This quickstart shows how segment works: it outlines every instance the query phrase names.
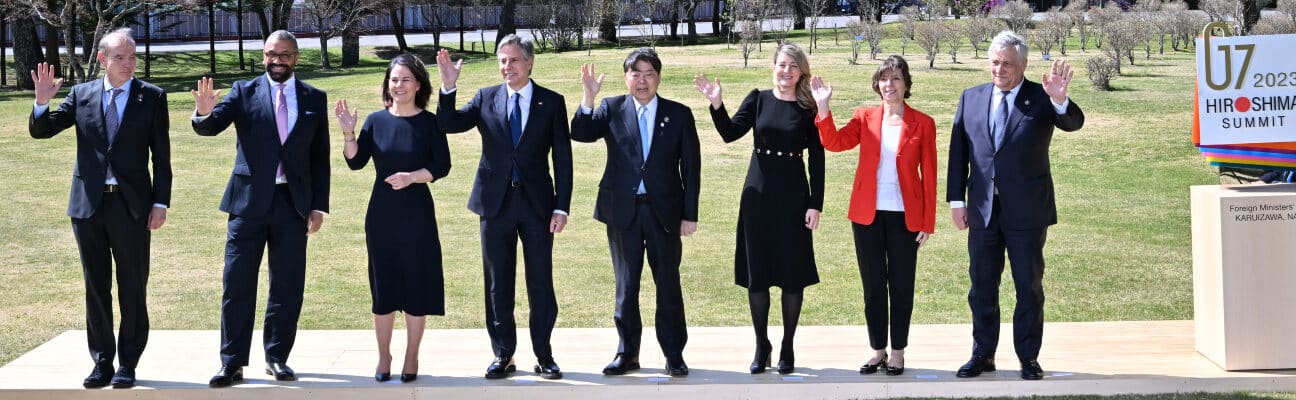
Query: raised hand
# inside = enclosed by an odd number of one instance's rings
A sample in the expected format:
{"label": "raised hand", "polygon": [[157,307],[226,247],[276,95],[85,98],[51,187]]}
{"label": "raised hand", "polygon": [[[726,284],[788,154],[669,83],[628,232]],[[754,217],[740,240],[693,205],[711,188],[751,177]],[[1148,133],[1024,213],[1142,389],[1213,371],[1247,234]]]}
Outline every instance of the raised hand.
{"label": "raised hand", "polygon": [[36,99],[36,103],[42,105],[47,105],[60,88],[63,82],[62,78],[55,78],[55,72],[53,66],[46,63],[39,63],[36,69],[31,72],[32,77],[34,84]]}
{"label": "raised hand", "polygon": [[336,101],[335,108],[335,113],[342,131],[344,135],[349,134],[354,134],[358,116],[358,109],[353,111],[349,109],[347,101],[344,99]]}
{"label": "raised hand", "polygon": [[462,68],[462,59],[452,63],[449,51],[445,49],[441,49],[436,56],[438,72],[442,82],[442,88],[449,90],[456,88],[458,78]]}
{"label": "raised hand", "polygon": [[599,74],[595,78],[595,68],[593,63],[582,64],[581,71],[581,80],[584,91],[584,96],[581,103],[586,107],[593,108],[596,97],[601,89],[605,74]]}
{"label": "raised hand", "polygon": [[197,116],[203,116],[210,114],[214,108],[220,95],[220,90],[214,90],[214,82],[212,78],[208,77],[203,77],[198,81],[196,90],[190,90],[195,100]]}
{"label": "raised hand", "polygon": [[723,104],[721,83],[718,77],[713,82],[707,79],[705,74],[697,74],[694,78],[695,88],[707,98],[711,103],[713,109],[719,109]]}
{"label": "raised hand", "polygon": [[1065,60],[1057,59],[1053,61],[1049,72],[1045,73],[1041,80],[1043,88],[1055,104],[1062,104],[1067,98],[1067,89],[1073,75],[1073,71]]}
{"label": "raised hand", "polygon": [[831,86],[824,83],[819,75],[811,78],[810,86],[812,91],[812,94],[817,104],[818,112],[820,116],[825,116],[829,114],[830,110],[829,105],[833,90]]}

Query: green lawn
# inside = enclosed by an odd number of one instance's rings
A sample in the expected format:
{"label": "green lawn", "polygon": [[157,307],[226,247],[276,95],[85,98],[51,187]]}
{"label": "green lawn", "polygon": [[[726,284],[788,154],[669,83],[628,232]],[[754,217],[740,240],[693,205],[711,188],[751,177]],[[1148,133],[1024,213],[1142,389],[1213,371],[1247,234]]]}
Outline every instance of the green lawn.
{"label": "green lawn", "polygon": [[[1073,44],[1069,58],[1079,69],[1070,93],[1088,116],[1084,130],[1054,136],[1052,158],[1061,216],[1048,235],[1047,321],[1140,320],[1188,319],[1192,317],[1188,186],[1217,183],[1217,178],[1189,141],[1194,66],[1192,53],[1159,54],[1125,69],[1127,76],[1113,80],[1116,92],[1092,92],[1084,78],[1083,61],[1099,52],[1079,53]],[[84,329],[84,304],[80,265],[65,208],[75,146],[71,130],[51,140],[32,140],[25,132],[32,92],[0,91],[0,167],[9,203],[0,213],[0,363],[5,363],[66,329]],[[197,137],[187,124],[194,103],[187,91],[207,65],[204,53],[158,54],[151,80],[170,91],[174,189],[167,225],[154,234],[149,298],[153,329],[218,329],[226,215],[216,209],[234,158],[234,135],[231,131],[214,138]],[[698,120],[704,150],[700,232],[684,241],[683,283],[690,326],[741,326],[750,324],[744,290],[731,283],[737,202],[752,145],[749,138],[724,145],[707,117],[706,100],[691,87],[696,72],[722,77],[727,102],[734,107],[751,88],[770,88],[771,43],[743,70],[739,49],[721,43],[690,47],[658,47],[665,64],[661,95],[691,105]],[[374,172],[347,170],[341,156],[341,138],[334,136],[331,216],[310,244],[305,307],[300,324],[303,329],[367,329],[371,327],[362,222]],[[561,327],[612,327],[613,283],[603,225],[591,218],[597,180],[602,172],[605,146],[600,144],[574,144],[576,180],[570,225],[556,238],[554,258]],[[448,315],[429,319],[431,328],[481,328],[482,290],[477,217],[465,208],[481,145],[475,133],[450,136],[454,167],[449,176],[433,185],[443,243]],[[864,324],[860,286],[846,210],[857,152],[829,155],[826,204],[816,242],[821,283],[808,289],[802,322],[811,325]],[[920,254],[914,324],[968,323],[966,233],[953,230],[945,203],[940,202],[936,234]],[[908,48],[914,75],[912,106],[933,116],[938,124],[939,192],[942,198],[948,131],[960,91],[989,80],[985,58],[973,58],[967,44],[955,65],[943,53],[930,71],[912,43]],[[625,93],[616,71],[628,48],[606,48],[587,53],[539,54],[533,74],[537,82],[567,95],[568,109],[573,111],[580,97],[579,64],[593,62],[609,75],[604,96]],[[373,56],[354,69],[318,71],[318,52],[305,51],[299,77],[368,113],[381,107],[378,94],[385,62]],[[836,88],[834,107],[840,124],[851,107],[878,103],[868,81],[876,62],[848,65],[849,46],[834,46],[831,36],[811,55],[812,69]],[[467,62],[459,84],[461,105],[478,88],[500,82],[490,55],[476,55]],[[234,53],[222,54],[218,86],[254,77],[256,72],[237,72]],[[1047,65],[1034,53],[1027,76],[1038,80]],[[645,275],[644,305],[651,308],[652,279]],[[1011,278],[1006,278],[1002,302],[1012,305]],[[883,55],[899,51],[898,40],[888,40]],[[526,321],[525,301],[520,302],[518,321]],[[370,54],[391,54],[388,49],[369,49]]]}

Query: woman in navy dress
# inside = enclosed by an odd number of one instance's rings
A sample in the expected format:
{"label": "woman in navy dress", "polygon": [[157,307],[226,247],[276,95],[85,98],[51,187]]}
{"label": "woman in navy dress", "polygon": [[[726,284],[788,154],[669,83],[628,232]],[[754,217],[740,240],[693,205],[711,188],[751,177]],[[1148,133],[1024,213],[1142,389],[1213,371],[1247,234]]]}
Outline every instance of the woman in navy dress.
{"label": "woman in navy dress", "polygon": [[724,106],[719,80],[712,82],[703,75],[695,76],[695,86],[711,103],[711,116],[718,132],[726,142],[734,142],[752,131],[754,149],[741,197],[735,255],[735,284],[747,288],[753,324],[757,339],[755,356],[750,368],[752,374],[764,372],[770,365],[772,346],[768,339],[767,328],[770,303],[769,287],[780,286],[784,330],[777,369],[781,375],[794,371],[793,339],[800,315],[804,288],[819,282],[814,255],[811,231],[818,228],[823,201],[824,175],[824,150],[815,124],[816,104],[809,87],[811,76],[808,60],[804,52],[794,44],[787,43],[779,47],[772,65],[772,78],[775,88],[771,90],[752,90],[731,118]]}
{"label": "woman in navy dress", "polygon": [[438,130],[434,114],[425,109],[432,89],[425,66],[413,55],[403,54],[390,61],[382,89],[385,108],[368,116],[358,137],[354,133],[358,111],[353,114],[344,99],[337,102],[336,109],[344,137],[344,155],[351,170],[361,170],[372,158],[376,175],[366,216],[365,229],[368,254],[368,272],[379,355],[375,378],[379,382],[390,380],[390,346],[396,310],[404,312],[407,329],[407,346],[400,381],[407,382],[417,379],[418,353],[427,315],[444,315],[444,290],[441,253],[434,204],[428,184],[446,176],[451,166],[446,135]]}

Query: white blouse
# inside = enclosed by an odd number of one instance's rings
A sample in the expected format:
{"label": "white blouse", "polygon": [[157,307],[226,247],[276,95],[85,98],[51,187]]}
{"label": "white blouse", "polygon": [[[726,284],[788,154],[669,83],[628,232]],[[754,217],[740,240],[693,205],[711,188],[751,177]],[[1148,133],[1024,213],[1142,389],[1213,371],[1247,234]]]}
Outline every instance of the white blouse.
{"label": "white blouse", "polygon": [[900,140],[902,126],[888,124],[884,121],[882,125],[882,134],[880,150],[881,155],[877,171],[877,200],[876,210],[904,212],[904,207],[898,180],[896,161],[896,156]]}

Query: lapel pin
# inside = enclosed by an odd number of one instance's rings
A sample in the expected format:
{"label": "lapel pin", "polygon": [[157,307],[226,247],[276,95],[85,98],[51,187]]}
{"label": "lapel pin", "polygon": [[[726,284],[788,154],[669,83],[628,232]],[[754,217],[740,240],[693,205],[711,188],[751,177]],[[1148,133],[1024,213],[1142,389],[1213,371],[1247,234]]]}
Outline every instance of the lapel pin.
{"label": "lapel pin", "polygon": [[1030,106],[1030,101],[1031,100],[1027,99],[1024,101],[1024,105],[1029,106]]}
{"label": "lapel pin", "polygon": [[142,102],[142,94],[137,94],[136,102]]}
{"label": "lapel pin", "polygon": [[543,106],[543,102],[537,102],[537,106]]}

